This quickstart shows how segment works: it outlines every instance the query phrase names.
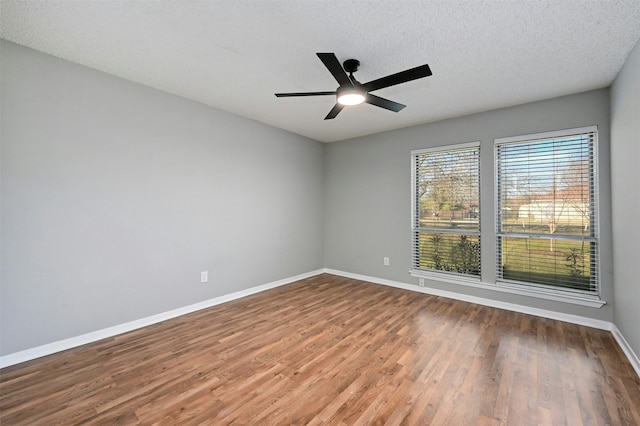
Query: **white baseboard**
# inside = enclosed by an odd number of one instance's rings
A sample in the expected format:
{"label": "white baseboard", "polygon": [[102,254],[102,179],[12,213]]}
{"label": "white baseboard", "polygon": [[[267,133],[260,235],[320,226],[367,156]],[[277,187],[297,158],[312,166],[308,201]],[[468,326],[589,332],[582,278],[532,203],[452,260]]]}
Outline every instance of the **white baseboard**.
{"label": "white baseboard", "polygon": [[309,272],[236,292],[165,312],[104,329],[25,350],[0,357],[0,368],[6,367],[90,343],[131,331],[170,319],[241,298],[323,273],[323,269]]}
{"label": "white baseboard", "polygon": [[571,323],[588,326],[594,328],[606,330],[611,330],[613,325],[609,322],[590,318],[536,308],[474,296],[443,290],[425,287],[394,281],[329,269],[323,270],[327,273],[394,287],[463,301],[508,310]]}
{"label": "white baseboard", "polygon": [[640,359],[628,343],[615,324],[614,324],[611,331],[614,337],[621,348],[627,357],[639,378],[640,376]]}
{"label": "white baseboard", "polygon": [[389,286],[417,292],[439,296],[517,312],[571,323],[609,331],[610,331],[622,349],[634,369],[640,378],[640,360],[614,323],[595,319],[536,308],[468,295],[460,293],[426,287],[422,287],[405,283],[325,268],[323,272],[331,274],[345,277]]}

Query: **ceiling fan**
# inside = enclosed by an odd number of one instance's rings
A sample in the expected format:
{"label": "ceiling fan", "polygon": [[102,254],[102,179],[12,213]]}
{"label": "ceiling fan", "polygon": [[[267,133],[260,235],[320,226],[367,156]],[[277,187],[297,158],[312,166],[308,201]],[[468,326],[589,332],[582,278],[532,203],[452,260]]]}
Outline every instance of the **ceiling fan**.
{"label": "ceiling fan", "polygon": [[398,112],[407,106],[372,94],[369,92],[433,75],[427,64],[403,71],[362,84],[355,79],[353,73],[357,71],[360,65],[359,61],[355,59],[348,59],[341,65],[334,53],[317,53],[317,55],[340,85],[335,91],[287,93],[276,93],[275,97],[290,97],[336,95],[336,103],[324,120],[334,119],[345,106],[360,104],[364,102],[392,111]]}

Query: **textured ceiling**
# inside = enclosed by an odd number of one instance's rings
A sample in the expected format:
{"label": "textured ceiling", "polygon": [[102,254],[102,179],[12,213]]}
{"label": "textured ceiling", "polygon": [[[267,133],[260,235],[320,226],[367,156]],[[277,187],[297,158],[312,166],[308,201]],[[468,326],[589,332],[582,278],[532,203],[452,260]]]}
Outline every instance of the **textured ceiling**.
{"label": "textured ceiling", "polygon": [[[0,29],[2,38],[90,67],[325,142],[334,141],[437,120],[609,86],[640,36],[640,0],[583,1],[569,0],[541,1],[218,1],[24,1],[0,0]],[[322,120],[335,103],[333,97],[275,98],[274,92],[321,91],[335,90],[338,85],[314,53],[335,52],[339,60],[358,58],[362,65],[356,76],[361,83],[428,62],[433,72],[431,77],[380,90],[374,93],[408,106],[396,114],[370,105],[347,107],[335,120]]]}

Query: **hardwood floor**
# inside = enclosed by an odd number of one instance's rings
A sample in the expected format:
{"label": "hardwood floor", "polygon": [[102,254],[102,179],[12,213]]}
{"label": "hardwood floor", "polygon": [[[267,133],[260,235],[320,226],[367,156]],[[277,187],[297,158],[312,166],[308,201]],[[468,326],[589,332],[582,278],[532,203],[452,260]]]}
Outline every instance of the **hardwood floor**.
{"label": "hardwood floor", "polygon": [[276,425],[292,424],[523,425],[640,425],[640,381],[610,332],[324,274],[108,339],[0,370],[0,421],[3,425],[102,424],[245,424]]}

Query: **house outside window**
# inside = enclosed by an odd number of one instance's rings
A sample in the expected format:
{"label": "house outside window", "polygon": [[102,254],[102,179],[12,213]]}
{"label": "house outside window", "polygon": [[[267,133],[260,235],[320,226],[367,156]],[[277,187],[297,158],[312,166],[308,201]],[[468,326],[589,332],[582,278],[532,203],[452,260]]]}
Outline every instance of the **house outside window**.
{"label": "house outside window", "polygon": [[412,151],[412,273],[423,274],[444,274],[480,280],[481,271],[480,256],[480,201],[479,180],[480,174],[479,151],[479,142]]}

